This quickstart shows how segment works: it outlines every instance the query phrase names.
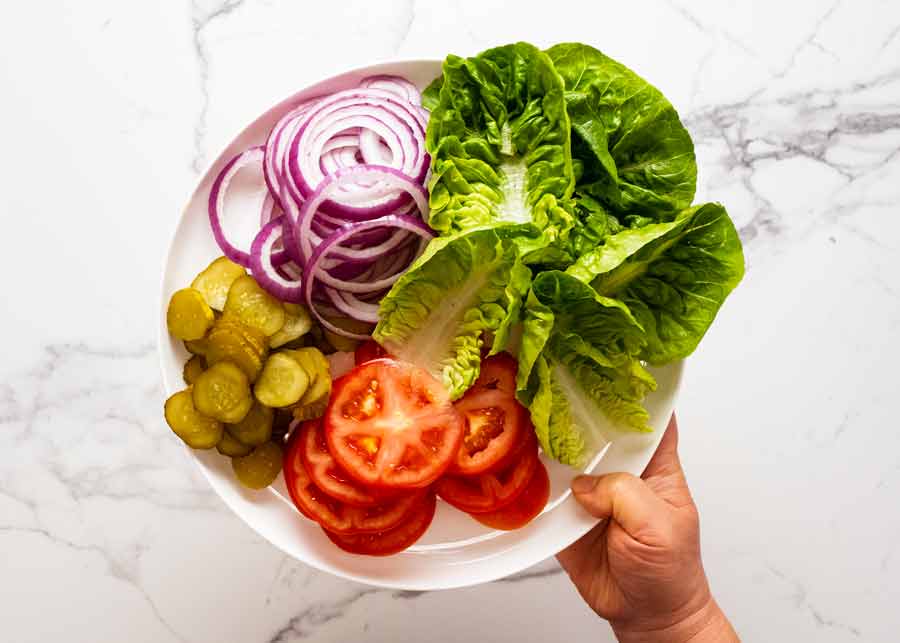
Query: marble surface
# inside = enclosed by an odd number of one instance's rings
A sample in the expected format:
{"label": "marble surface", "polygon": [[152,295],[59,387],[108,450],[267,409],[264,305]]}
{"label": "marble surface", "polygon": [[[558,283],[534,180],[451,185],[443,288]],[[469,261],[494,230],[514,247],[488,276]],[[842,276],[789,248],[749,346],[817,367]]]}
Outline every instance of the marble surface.
{"label": "marble surface", "polygon": [[900,331],[900,5],[895,1],[772,1],[499,2],[494,0],[289,2],[285,0],[48,2],[0,6],[1,177],[4,351],[0,366],[0,604],[2,641],[259,642],[374,640],[610,641],[609,628],[586,609],[553,560],[508,579],[481,587],[427,594],[378,590],[329,577],[281,555],[229,512],[208,488],[163,424],[156,352],[157,288],[165,246],[197,174],[238,129],[263,109],[317,77],[377,60],[469,53],[518,38],[544,44],[570,39],[592,43],[636,69],[662,89],[678,107],[696,140],[700,174],[698,197],[726,202],[744,238],[749,272],[689,365],[680,412],[684,462],[701,510],[705,562],[716,595],[747,641],[896,641],[900,592],[900,433],[896,413]]}

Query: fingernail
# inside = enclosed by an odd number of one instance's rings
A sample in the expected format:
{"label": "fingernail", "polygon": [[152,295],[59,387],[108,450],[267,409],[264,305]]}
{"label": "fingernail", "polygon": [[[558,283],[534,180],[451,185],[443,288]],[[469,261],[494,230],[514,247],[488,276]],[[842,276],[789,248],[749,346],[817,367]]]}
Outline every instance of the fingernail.
{"label": "fingernail", "polygon": [[573,493],[580,494],[590,493],[596,485],[597,481],[596,477],[585,475],[580,475],[573,479],[571,486]]}

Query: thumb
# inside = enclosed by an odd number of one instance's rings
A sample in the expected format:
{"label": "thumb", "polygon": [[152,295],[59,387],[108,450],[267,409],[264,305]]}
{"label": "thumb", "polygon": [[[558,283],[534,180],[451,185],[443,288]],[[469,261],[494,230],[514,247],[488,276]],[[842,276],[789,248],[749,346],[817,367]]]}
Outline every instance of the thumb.
{"label": "thumb", "polygon": [[577,501],[593,516],[602,519],[610,518],[620,525],[634,539],[649,544],[659,543],[669,522],[667,519],[672,507],[656,495],[642,479],[626,473],[614,473],[598,477],[590,476],[578,476],[573,480],[572,491]]}

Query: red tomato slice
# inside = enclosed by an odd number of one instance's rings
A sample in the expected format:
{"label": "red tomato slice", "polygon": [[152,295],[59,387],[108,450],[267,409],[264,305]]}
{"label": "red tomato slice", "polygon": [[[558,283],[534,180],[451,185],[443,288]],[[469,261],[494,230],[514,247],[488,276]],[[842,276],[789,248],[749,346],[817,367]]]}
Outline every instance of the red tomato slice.
{"label": "red tomato slice", "polygon": [[302,457],[302,444],[297,431],[288,444],[283,467],[287,488],[294,503],[300,512],[331,531],[344,534],[353,534],[385,531],[399,524],[415,507],[421,500],[424,492],[419,492],[392,499],[370,507],[354,507],[333,498],[316,487],[305,468]]}
{"label": "red tomato slice", "polygon": [[538,460],[538,466],[527,486],[517,498],[511,504],[493,511],[483,513],[471,514],[477,521],[491,528],[502,530],[514,530],[523,527],[540,514],[549,499],[550,487],[549,478],[545,466]]}
{"label": "red tomato slice", "polygon": [[350,476],[364,484],[395,489],[422,488],[432,483],[445,471],[457,454],[463,435],[463,422],[442,385],[424,370],[410,364],[383,357],[363,364],[335,382],[324,420],[328,449]]}
{"label": "red tomato slice", "polygon": [[355,554],[374,556],[385,556],[398,553],[406,549],[413,544],[422,536],[429,526],[434,516],[436,504],[434,493],[429,493],[398,526],[384,532],[352,535],[341,535],[324,530],[327,536],[340,548]]}
{"label": "red tomato slice", "polygon": [[304,423],[300,428],[300,434],[297,439],[301,442],[300,454],[308,474],[315,486],[333,498],[352,506],[361,507],[370,507],[378,504],[386,499],[383,494],[377,494],[353,480],[335,460],[328,449],[321,420],[315,420]]}
{"label": "red tomato slice", "polygon": [[373,340],[369,339],[360,344],[355,350],[355,362],[357,366],[372,360],[389,356],[386,350],[379,344]]}
{"label": "red tomato slice", "polygon": [[456,458],[449,468],[449,472],[454,475],[474,475],[498,469],[513,449],[520,444],[522,428],[528,412],[510,395],[498,389],[480,389],[469,391],[460,399],[454,405],[463,418],[465,425],[464,437]]}
{"label": "red tomato slice", "polygon": [[516,458],[508,467],[496,472],[489,472],[474,476],[444,476],[436,483],[436,491],[441,498],[458,509],[471,513],[478,513],[492,511],[503,507],[511,503],[524,491],[539,463],[536,439],[533,432],[528,430],[521,445],[516,451]]}
{"label": "red tomato slice", "polygon": [[516,390],[516,378],[518,363],[513,356],[505,352],[501,352],[484,359],[481,363],[479,376],[470,390],[491,389],[499,390],[514,397]]}

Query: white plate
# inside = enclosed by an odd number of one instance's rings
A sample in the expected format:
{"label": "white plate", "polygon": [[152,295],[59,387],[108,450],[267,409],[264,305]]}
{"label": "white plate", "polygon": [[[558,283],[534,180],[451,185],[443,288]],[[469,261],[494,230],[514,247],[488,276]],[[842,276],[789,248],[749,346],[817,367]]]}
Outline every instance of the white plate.
{"label": "white plate", "polygon": [[[548,558],[583,535],[596,523],[570,496],[568,484],[575,471],[544,458],[551,480],[551,499],[543,514],[523,529],[512,532],[498,532],[482,526],[467,515],[440,501],[432,527],[412,549],[384,559],[350,555],[335,547],[314,523],[302,517],[291,504],[281,476],[271,489],[255,493],[242,488],[233,477],[229,461],[215,451],[189,451],[213,488],[231,509],[264,538],[289,555],[316,568],[349,579],[383,587],[416,590],[431,590],[475,585],[510,575]],[[376,74],[398,74],[423,87],[440,73],[440,61],[424,60],[378,64],[326,79],[279,103],[244,129],[212,164],[189,200],[170,245],[162,283],[159,344],[163,380],[167,396],[183,388],[182,367],[187,355],[181,343],[170,338],[166,330],[165,310],[172,292],[189,284],[195,275],[220,253],[208,225],[207,202],[210,186],[219,170],[234,154],[261,143],[278,118],[297,102],[310,97],[350,87],[365,76]],[[628,435],[616,439],[594,472],[626,471],[637,475],[644,470],[658,443],[674,405],[681,378],[681,362],[653,371],[659,383],[658,390],[646,398],[654,433],[647,435]],[[259,219],[256,209],[247,215],[254,222]],[[242,189],[236,182],[232,189]]]}

